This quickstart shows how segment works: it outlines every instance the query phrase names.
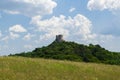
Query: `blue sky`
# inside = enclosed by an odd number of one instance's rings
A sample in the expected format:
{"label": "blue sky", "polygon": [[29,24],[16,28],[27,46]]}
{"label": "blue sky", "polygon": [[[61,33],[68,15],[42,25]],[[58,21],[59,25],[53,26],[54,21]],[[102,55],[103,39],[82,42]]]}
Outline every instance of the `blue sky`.
{"label": "blue sky", "polygon": [[111,51],[120,52],[120,23],[120,1],[118,0],[1,0],[0,5],[0,55],[7,55],[11,53],[17,53],[27,51],[31,51],[37,47],[40,47],[45,46],[49,44],[55,39],[55,35],[62,34],[64,35],[64,39],[68,41],[73,41],[77,42],[81,44],[86,44],[86,45],[91,43],[95,44],[99,44],[103,47]]}

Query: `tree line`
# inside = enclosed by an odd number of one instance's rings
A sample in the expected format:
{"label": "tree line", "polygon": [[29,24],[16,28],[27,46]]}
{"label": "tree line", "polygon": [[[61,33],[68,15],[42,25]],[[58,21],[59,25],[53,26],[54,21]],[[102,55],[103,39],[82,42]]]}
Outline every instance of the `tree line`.
{"label": "tree line", "polygon": [[80,44],[73,42],[68,42],[65,41],[61,42],[54,42],[49,45],[45,47],[40,48],[36,48],[36,49],[30,52],[24,52],[15,54],[11,54],[8,56],[21,56],[25,57],[38,58],[56,59],[61,60],[79,61],[81,62],[82,61],[87,62],[102,63],[109,64],[120,65],[120,53],[116,52],[111,52],[107,50],[106,49],[101,47],[100,45],[96,45],[90,44],[88,46],[86,45]]}

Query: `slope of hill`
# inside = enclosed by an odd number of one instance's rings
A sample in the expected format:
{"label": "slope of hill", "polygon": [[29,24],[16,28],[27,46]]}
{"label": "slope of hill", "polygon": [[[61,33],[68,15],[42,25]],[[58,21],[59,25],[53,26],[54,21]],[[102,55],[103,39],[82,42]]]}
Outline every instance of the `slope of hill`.
{"label": "slope of hill", "polygon": [[91,63],[76,62],[66,61],[62,61],[46,59],[29,58],[17,57],[0,57],[0,80],[120,80],[120,66],[110,65],[99,64]]}
{"label": "slope of hill", "polygon": [[25,53],[25,52],[13,55],[10,56],[21,56],[28,57],[37,58],[35,57],[40,58],[38,57],[47,58],[55,59],[64,60],[77,61],[92,62],[100,63],[113,64],[120,65],[120,53],[111,52],[103,48],[99,45],[93,45],[91,44],[88,46],[82,44],[78,44],[74,42],[69,42],[64,41],[60,42],[54,42],[49,45],[45,47],[39,48],[37,48],[31,52],[29,52]]}

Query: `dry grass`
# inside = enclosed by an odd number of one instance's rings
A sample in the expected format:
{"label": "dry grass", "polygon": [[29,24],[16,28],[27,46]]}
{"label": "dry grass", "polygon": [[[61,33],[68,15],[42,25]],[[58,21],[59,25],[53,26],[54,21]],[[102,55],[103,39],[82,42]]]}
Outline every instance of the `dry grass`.
{"label": "dry grass", "polygon": [[110,65],[99,64],[87,63],[74,62],[66,61],[51,60],[43,59],[34,59],[30,58],[16,57],[0,57],[0,80],[120,80],[120,66]]}

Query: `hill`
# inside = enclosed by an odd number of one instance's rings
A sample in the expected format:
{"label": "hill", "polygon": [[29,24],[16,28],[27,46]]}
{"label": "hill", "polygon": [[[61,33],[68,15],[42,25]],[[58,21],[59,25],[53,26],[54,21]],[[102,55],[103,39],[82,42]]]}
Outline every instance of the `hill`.
{"label": "hill", "polygon": [[101,64],[89,63],[78,62],[64,61],[52,60],[48,59],[32,58],[14,57],[0,57],[0,80],[120,80],[120,66],[110,65]]}
{"label": "hill", "polygon": [[14,55],[9,55],[12,56],[21,56],[25,57],[40,58],[46,58],[63,60],[78,61],[90,62],[101,63],[111,64],[120,65],[120,53],[115,52],[111,52],[103,48],[99,45],[97,45],[89,44],[88,46],[86,45],[80,44],[73,42],[62,41],[58,42],[55,41],[49,45],[45,47],[39,48],[37,48],[31,52],[24,53],[26,52],[16,54]]}

